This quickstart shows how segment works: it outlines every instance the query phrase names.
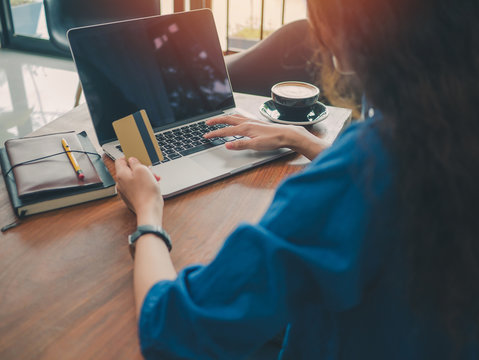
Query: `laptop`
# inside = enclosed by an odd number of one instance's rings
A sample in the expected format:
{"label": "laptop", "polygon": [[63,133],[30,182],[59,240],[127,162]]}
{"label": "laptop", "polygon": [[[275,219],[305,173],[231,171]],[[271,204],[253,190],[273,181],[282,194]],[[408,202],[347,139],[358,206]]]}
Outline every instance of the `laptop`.
{"label": "laptop", "polygon": [[169,197],[273,160],[291,152],[288,148],[269,152],[259,152],[250,150],[236,151],[227,150],[223,144],[236,138],[219,138],[206,141],[202,135],[213,129],[205,124],[205,120],[217,116],[238,114],[251,117],[258,109],[243,109],[236,106],[212,13],[209,9],[142,18],[71,29],[68,33],[71,51],[79,76],[96,134],[102,148],[113,160],[124,156],[112,125],[114,121],[144,109],[147,113],[164,156],[164,160],[152,166],[153,172],[160,175],[163,196]]}

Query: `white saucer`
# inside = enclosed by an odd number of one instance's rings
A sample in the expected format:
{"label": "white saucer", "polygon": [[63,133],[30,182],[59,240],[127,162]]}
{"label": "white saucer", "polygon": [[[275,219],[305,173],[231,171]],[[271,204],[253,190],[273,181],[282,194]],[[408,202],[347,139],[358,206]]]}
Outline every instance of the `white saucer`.
{"label": "white saucer", "polygon": [[260,113],[265,117],[270,120],[276,123],[284,124],[301,125],[311,125],[319,122],[325,119],[329,114],[325,105],[320,102],[316,102],[313,106],[311,112],[306,115],[304,119],[288,119],[281,115],[280,114],[272,100],[268,100],[261,105],[259,109]]}

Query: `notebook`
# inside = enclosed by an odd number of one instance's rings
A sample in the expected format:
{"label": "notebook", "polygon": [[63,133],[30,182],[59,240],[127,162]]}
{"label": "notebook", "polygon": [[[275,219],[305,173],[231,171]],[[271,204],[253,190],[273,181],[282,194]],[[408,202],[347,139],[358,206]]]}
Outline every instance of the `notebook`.
{"label": "notebook", "polygon": [[[65,132],[45,135],[6,140],[5,148],[11,168],[11,175],[15,180],[18,196],[23,199],[36,197],[59,191],[67,190],[79,187],[83,188],[101,186],[102,182],[89,156],[89,155],[75,151],[85,151],[77,135],[73,132]],[[62,138],[68,143],[84,175],[84,179],[79,179],[62,146]],[[34,161],[31,160],[42,158],[42,160]]]}
{"label": "notebook", "polygon": [[[100,157],[84,131],[78,134],[69,132],[10,140],[5,143],[5,148],[0,148],[0,164],[2,173],[13,208],[17,216],[22,217],[106,197],[116,195],[115,183]],[[84,174],[84,180],[79,180],[61,144],[62,137],[67,140],[72,151],[81,150],[92,154],[84,154],[73,152]],[[17,163],[17,167],[11,168]]]}
{"label": "notebook", "polygon": [[251,116],[257,109],[243,109],[236,107],[234,98],[212,13],[208,8],[194,11],[142,18],[72,29],[68,33],[71,51],[77,69],[96,134],[104,151],[113,159],[124,156],[112,125],[113,122],[143,110],[147,113],[164,158],[152,167],[153,171],[160,176],[163,196],[169,197],[270,161],[290,153],[289,149],[266,152],[247,150],[236,152],[227,150],[223,144],[236,138],[219,138],[206,141],[202,135],[213,129],[205,125],[205,120],[217,116],[236,114]]}

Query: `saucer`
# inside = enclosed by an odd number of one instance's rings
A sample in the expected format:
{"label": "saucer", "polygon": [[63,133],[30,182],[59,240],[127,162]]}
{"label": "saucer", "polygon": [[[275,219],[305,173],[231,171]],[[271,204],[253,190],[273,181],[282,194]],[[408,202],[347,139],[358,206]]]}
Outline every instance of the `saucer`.
{"label": "saucer", "polygon": [[296,119],[286,118],[280,114],[272,100],[268,100],[261,105],[259,109],[260,113],[268,119],[274,122],[282,124],[303,125],[311,125],[319,122],[325,119],[329,114],[325,105],[318,101],[313,106],[311,112],[307,114],[304,118]]}

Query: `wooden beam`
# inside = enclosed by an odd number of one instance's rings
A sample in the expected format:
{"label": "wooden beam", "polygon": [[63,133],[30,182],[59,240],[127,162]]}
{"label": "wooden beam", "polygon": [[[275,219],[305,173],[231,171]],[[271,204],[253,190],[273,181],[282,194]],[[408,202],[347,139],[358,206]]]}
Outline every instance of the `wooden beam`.
{"label": "wooden beam", "polygon": [[226,11],[226,50],[227,52],[231,50],[229,48],[230,36],[230,31],[229,27],[230,23],[230,0],[225,0],[227,1],[226,6],[227,6]]}
{"label": "wooden beam", "polygon": [[263,0],[262,0],[261,7],[261,16],[260,33],[260,40],[263,40],[264,36],[264,5],[265,1]]}
{"label": "wooden beam", "polygon": [[190,0],[190,8],[191,10],[205,8],[212,8],[212,0]]}
{"label": "wooden beam", "polygon": [[174,0],[174,12],[180,12],[185,11],[185,9],[184,0]]}

